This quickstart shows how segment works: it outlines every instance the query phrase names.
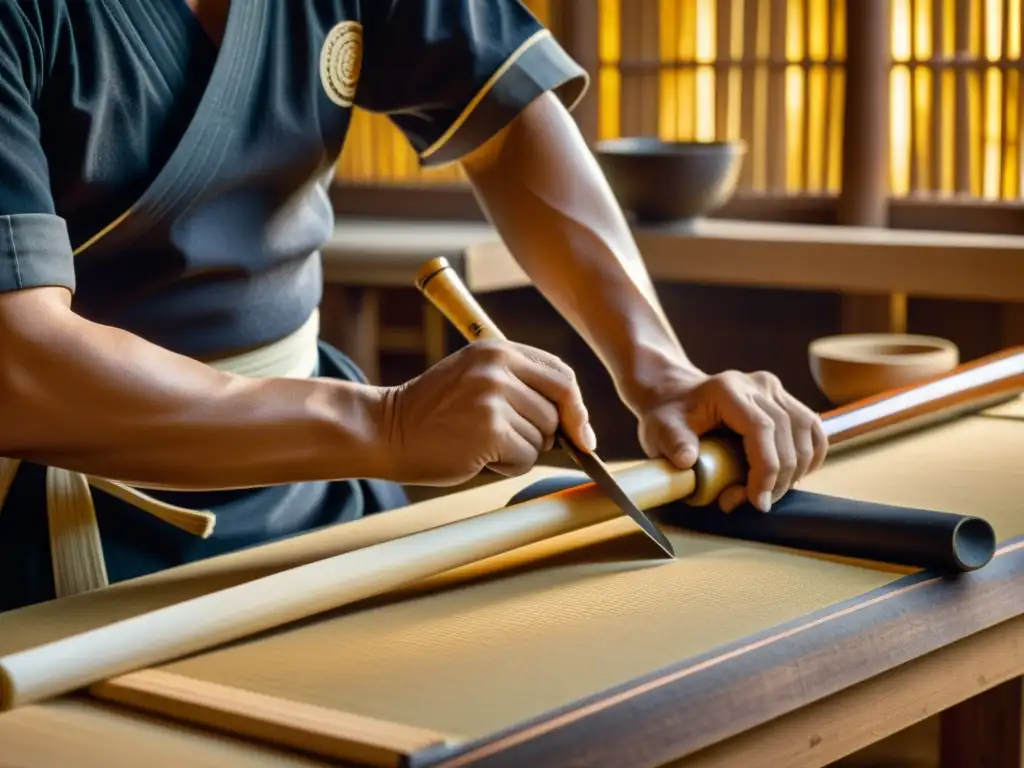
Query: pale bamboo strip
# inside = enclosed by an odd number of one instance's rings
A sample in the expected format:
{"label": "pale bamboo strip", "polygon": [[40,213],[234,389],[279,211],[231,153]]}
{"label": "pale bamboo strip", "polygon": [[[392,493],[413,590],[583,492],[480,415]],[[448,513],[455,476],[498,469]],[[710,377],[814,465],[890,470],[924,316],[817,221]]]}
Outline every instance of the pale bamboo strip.
{"label": "pale bamboo strip", "polygon": [[[955,75],[956,79],[955,119],[954,156],[954,188],[957,193],[969,194],[972,188],[971,179],[971,155],[970,140],[971,104],[969,82],[969,74],[966,68],[958,68]],[[955,4],[956,10],[955,33],[956,39],[955,52],[958,57],[969,57],[971,50],[971,4],[970,0],[959,0]]]}
{"label": "pale bamboo strip", "polygon": [[[922,191],[921,166],[919,155],[921,148],[918,138],[919,120],[917,105],[917,100],[919,72],[916,66],[911,66],[908,71],[909,104],[908,115],[908,184],[910,195]],[[918,17],[922,10],[922,0],[909,0],[909,10],[910,62],[915,64],[918,59],[917,53],[918,45],[917,25]]]}
{"label": "pale bamboo strip", "polygon": [[1020,68],[1020,63],[1024,62],[1024,10],[1018,0],[1018,11],[1017,15],[1019,43],[1019,54],[1017,82],[1017,135],[1016,139],[1017,161],[1017,185],[1018,195],[1024,194],[1024,153],[1021,146],[1021,140],[1024,135],[1024,95],[1019,91],[1024,85],[1024,77]]}
{"label": "pale bamboo strip", "polygon": [[[786,83],[787,69],[772,67],[768,75],[767,136],[765,146],[767,157],[767,184],[769,191],[779,193],[784,192],[787,186],[787,173],[789,153],[787,130],[786,99]],[[769,56],[772,62],[786,60],[787,24],[788,0],[770,0],[769,41]]]}
{"label": "pale bamboo strip", "polygon": [[978,38],[978,67],[975,75],[978,85],[978,108],[975,114],[976,120],[975,151],[978,162],[977,166],[979,179],[978,195],[982,198],[990,197],[989,191],[991,178],[989,118],[989,109],[992,93],[990,51],[988,43],[989,8],[988,0],[981,0],[978,6],[979,22],[977,30]]}
{"label": "pale bamboo strip", "polygon": [[715,77],[716,113],[715,138],[721,142],[729,138],[729,120],[732,66],[730,62],[732,58],[732,0],[717,0],[715,20],[716,30],[716,54]]}
{"label": "pale bamboo strip", "polygon": [[[620,93],[620,130],[622,136],[637,136],[641,130],[642,90],[640,86],[642,75],[631,71],[620,73],[621,88]],[[642,59],[640,47],[640,26],[635,17],[638,11],[634,0],[626,0],[620,4],[618,21],[622,61],[636,61]]]}
{"label": "pale bamboo strip", "polygon": [[[831,174],[833,147],[833,124],[836,119],[833,98],[836,87],[836,79],[831,67],[826,67],[824,71],[824,95],[821,151],[821,191],[828,192],[831,188]],[[827,60],[832,61],[834,56],[833,37],[833,29],[837,21],[836,0],[826,0],[822,22],[826,28],[824,55]]]}
{"label": "pale bamboo strip", "polygon": [[109,583],[94,506],[86,478],[81,474],[49,466],[46,472],[47,517],[55,591],[57,598],[106,587]]}
{"label": "pale bamboo strip", "polygon": [[676,82],[676,100],[681,109],[679,125],[679,137],[691,141],[697,139],[698,125],[698,114],[705,106],[698,104],[697,88],[698,70],[696,65],[698,48],[697,37],[699,33],[698,9],[696,0],[682,0],[679,4],[677,41],[675,51],[677,58],[684,63],[678,70]]}
{"label": "pale bamboo strip", "polygon": [[813,184],[812,177],[813,156],[818,144],[811,138],[816,135],[820,136],[815,130],[815,118],[817,111],[814,96],[814,87],[817,56],[814,47],[814,23],[816,19],[814,11],[814,0],[803,0],[803,54],[806,65],[803,69],[803,103],[804,119],[801,127],[802,137],[802,160],[799,164],[799,176],[797,182],[797,189],[802,192],[809,191]]}
{"label": "pale bamboo strip", "polygon": [[660,138],[671,141],[681,139],[680,121],[683,110],[680,100],[678,85],[682,70],[675,64],[680,57],[679,45],[681,4],[680,0],[660,0],[659,47],[659,57],[662,63],[659,69],[659,97],[658,134]]}
{"label": "pale bamboo strip", "polygon": [[741,48],[741,103],[740,136],[747,144],[748,154],[742,166],[740,184],[745,189],[757,189],[759,176],[757,169],[763,158],[763,143],[760,139],[757,121],[759,67],[754,62],[757,55],[757,47],[759,8],[759,0],[741,0],[743,24]]}
{"label": "pale bamboo strip", "polygon": [[1011,0],[1004,0],[1001,6],[1001,48],[1000,53],[1001,93],[999,101],[1000,123],[999,180],[998,184],[999,196],[1007,199],[1012,194],[1010,189],[1009,166],[1010,153],[1009,140],[1009,97],[1010,75],[1009,59],[1011,27],[1010,26]]}
{"label": "pale bamboo strip", "polygon": [[945,43],[945,31],[946,7],[945,0],[932,0],[932,55],[933,59],[931,105],[930,170],[929,188],[935,195],[943,191],[944,143],[944,127],[945,115],[943,95],[946,70],[944,64],[947,54]]}
{"label": "pale bamboo strip", "polygon": [[[658,136],[660,101],[660,79],[658,69],[651,69],[642,74],[638,81],[640,113],[638,117],[640,134],[646,136]],[[639,52],[644,60],[658,60],[660,37],[659,33],[660,23],[660,0],[632,0],[625,5],[635,5],[634,11],[638,14],[639,24]]]}

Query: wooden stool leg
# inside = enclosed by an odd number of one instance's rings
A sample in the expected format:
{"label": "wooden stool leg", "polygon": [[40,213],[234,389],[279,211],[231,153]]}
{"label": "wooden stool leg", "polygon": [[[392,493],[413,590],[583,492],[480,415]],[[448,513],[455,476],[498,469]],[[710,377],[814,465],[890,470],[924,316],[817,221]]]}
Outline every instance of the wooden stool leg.
{"label": "wooden stool leg", "polygon": [[334,345],[351,357],[371,383],[380,383],[380,291],[371,288],[326,284],[321,305],[321,335],[324,340]]}
{"label": "wooden stool leg", "polygon": [[1024,764],[1022,731],[1024,727],[1022,703],[1024,699],[1024,679],[1016,677],[941,713],[941,768],[1021,768]]}

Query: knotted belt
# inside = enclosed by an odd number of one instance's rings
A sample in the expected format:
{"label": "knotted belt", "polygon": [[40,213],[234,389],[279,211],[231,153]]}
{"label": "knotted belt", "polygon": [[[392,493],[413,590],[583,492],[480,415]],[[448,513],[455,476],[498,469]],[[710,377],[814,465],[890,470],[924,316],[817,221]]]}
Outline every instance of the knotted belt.
{"label": "knotted belt", "polygon": [[[134,487],[111,480],[54,467],[47,467],[45,475],[48,527],[56,597],[62,597],[109,586],[108,577],[91,489],[109,494],[175,527],[202,538],[208,538],[214,531],[217,517],[209,511],[188,509],[159,500]],[[308,378],[316,372],[318,359],[319,313],[315,311],[302,327],[288,336],[263,347],[208,363],[219,370],[249,377]],[[21,463],[18,459],[0,458],[0,513]]]}

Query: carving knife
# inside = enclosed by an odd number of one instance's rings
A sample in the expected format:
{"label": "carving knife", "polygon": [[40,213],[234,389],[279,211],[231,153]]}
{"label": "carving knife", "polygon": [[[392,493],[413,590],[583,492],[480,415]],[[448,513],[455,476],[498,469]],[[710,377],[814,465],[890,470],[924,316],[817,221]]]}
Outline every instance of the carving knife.
{"label": "carving knife", "polygon": [[[416,277],[416,287],[453,325],[470,342],[487,339],[506,339],[490,319],[446,259],[440,256],[426,263]],[[598,455],[579,449],[560,428],[556,436],[559,444],[596,485],[627,515],[636,523],[667,557],[674,558],[675,554],[670,541],[645,513],[636,506],[614,478]]]}

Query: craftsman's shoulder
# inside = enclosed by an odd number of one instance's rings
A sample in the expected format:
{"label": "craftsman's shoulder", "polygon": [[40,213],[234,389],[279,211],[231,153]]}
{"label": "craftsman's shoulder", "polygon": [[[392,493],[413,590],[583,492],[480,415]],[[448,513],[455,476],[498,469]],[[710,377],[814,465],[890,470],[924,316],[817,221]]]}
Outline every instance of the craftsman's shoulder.
{"label": "craftsman's shoulder", "polygon": [[68,14],[68,4],[79,2],[85,4],[92,0],[0,0],[0,45],[5,56],[16,58],[23,68],[45,68],[58,44],[62,28],[66,25]]}
{"label": "craftsman's shoulder", "polygon": [[[69,3],[75,4],[76,0],[0,0],[0,29],[9,34],[19,31],[33,33],[41,42],[51,37],[66,17]],[[78,4],[86,5],[90,4],[90,0],[77,0]]]}

